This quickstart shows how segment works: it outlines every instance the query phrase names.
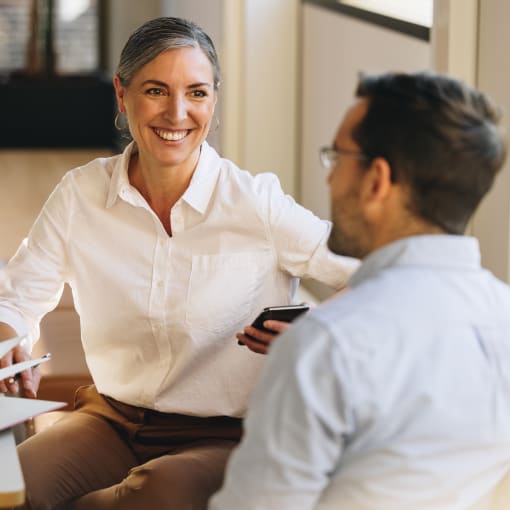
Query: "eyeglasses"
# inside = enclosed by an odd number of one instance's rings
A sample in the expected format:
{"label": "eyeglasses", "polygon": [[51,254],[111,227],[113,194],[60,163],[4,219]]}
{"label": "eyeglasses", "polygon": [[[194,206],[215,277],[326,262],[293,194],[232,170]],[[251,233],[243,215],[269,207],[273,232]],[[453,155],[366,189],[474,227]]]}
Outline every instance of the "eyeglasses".
{"label": "eyeglasses", "polygon": [[346,156],[353,157],[359,160],[364,161],[369,161],[371,158],[367,155],[363,153],[358,151],[354,151],[328,146],[323,146],[319,152],[321,165],[325,168],[329,170],[335,167],[338,161],[340,156]]}

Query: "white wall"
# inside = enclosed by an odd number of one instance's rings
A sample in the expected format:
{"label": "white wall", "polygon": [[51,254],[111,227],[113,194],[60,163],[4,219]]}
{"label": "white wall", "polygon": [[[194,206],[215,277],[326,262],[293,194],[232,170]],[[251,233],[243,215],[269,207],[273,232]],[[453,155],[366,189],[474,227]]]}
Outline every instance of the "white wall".
{"label": "white wall", "polygon": [[[507,134],[510,134],[510,68],[508,64],[508,51],[510,47],[510,32],[508,28],[508,20],[510,20],[510,2],[503,0],[480,0],[479,11],[479,33],[477,86],[483,91],[487,93],[503,108],[504,114],[503,121]],[[505,281],[510,282],[510,157],[497,178],[494,186],[482,204],[475,216],[473,223],[473,233],[480,241],[482,253],[482,262],[487,267],[497,276]]]}
{"label": "white wall", "polygon": [[222,18],[223,0],[161,0],[162,5],[161,12],[161,16],[173,16],[188,19],[200,25],[212,39],[218,50],[222,40]]}
{"label": "white wall", "polygon": [[296,187],[298,103],[298,54],[300,1],[296,0],[224,0],[224,32],[225,76],[224,115],[229,124],[224,131],[224,155],[253,173],[272,171],[279,176],[283,188],[287,193],[294,194]]}
{"label": "white wall", "polygon": [[[435,0],[434,5],[435,13],[432,51],[435,69],[460,78],[491,96],[504,109],[503,125],[510,134],[510,69],[506,64],[510,38],[507,22],[510,17],[510,3],[505,0]],[[510,282],[510,160],[497,177],[493,187],[475,214],[469,229],[469,234],[474,235],[480,242],[482,264],[504,281]]]}
{"label": "white wall", "polygon": [[272,171],[279,175],[283,189],[293,195],[295,191],[297,130],[298,85],[298,16],[300,5],[299,0],[245,0],[245,20],[244,103],[244,166],[253,172]]}

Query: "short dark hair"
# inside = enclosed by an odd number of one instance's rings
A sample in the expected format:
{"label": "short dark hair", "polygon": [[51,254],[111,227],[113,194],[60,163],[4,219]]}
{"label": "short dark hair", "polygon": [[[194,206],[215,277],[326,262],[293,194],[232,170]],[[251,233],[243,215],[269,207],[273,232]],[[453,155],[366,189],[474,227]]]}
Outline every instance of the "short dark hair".
{"label": "short dark hair", "polygon": [[486,96],[460,81],[444,75],[424,72],[415,74],[391,73],[375,76],[361,75],[356,92],[357,97],[368,98],[367,114],[353,130],[352,136],[363,152],[372,158],[383,157],[390,164],[393,182],[398,182],[408,186],[410,190],[410,209],[412,213],[452,234],[463,234],[472,214],[493,183],[495,176],[505,160],[506,146],[502,131],[498,127],[500,112]]}
{"label": "short dark hair", "polygon": [[136,73],[146,64],[165,51],[178,48],[189,47],[200,48],[204,53],[212,65],[214,76],[214,89],[218,88],[221,77],[221,73],[217,53],[212,41],[202,28],[195,23],[181,18],[171,17],[159,17],[151,20],[138,27],[129,38],[122,51],[116,73],[124,87],[128,87]]}

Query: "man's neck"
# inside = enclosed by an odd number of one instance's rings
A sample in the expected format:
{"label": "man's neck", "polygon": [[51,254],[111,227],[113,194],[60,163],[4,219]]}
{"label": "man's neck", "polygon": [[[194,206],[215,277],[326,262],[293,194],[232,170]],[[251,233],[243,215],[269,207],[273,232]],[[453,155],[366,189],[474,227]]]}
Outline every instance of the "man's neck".
{"label": "man's neck", "polygon": [[438,226],[432,224],[420,218],[406,216],[398,225],[394,224],[381,229],[380,231],[373,236],[374,241],[371,248],[370,253],[386,245],[401,239],[414,236],[425,235],[444,235],[448,233]]}

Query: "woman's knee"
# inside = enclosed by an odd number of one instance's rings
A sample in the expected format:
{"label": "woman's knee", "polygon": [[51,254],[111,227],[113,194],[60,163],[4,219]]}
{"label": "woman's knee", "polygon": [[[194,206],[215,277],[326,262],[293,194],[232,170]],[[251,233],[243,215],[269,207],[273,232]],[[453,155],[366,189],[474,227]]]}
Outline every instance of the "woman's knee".
{"label": "woman's knee", "polygon": [[[117,499],[130,502],[125,508],[146,508],[149,501],[154,508],[165,508],[171,510],[202,510],[207,507],[207,503],[212,494],[218,490],[222,483],[227,459],[234,445],[231,441],[226,444],[215,445],[202,448],[195,448],[174,454],[165,455],[130,470],[129,474],[117,488]],[[136,501],[140,501],[141,505],[137,506]]]}

